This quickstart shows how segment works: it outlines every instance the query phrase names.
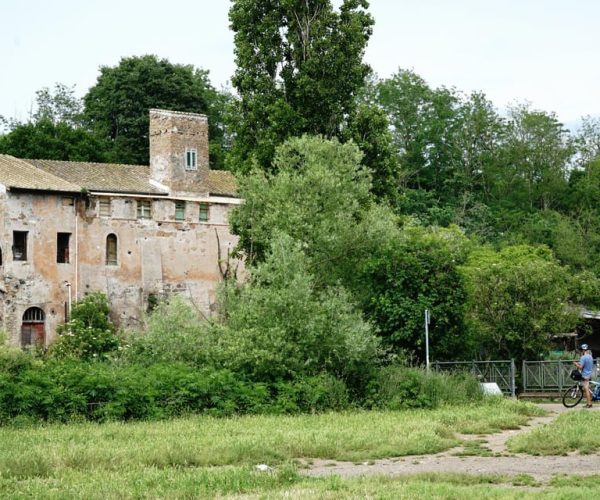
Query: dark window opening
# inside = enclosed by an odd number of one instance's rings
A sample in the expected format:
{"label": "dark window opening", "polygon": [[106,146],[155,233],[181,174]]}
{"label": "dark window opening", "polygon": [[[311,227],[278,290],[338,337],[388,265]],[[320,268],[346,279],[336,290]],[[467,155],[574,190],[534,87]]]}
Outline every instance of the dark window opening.
{"label": "dark window opening", "polygon": [[27,231],[13,231],[13,244],[12,248],[13,254],[13,259],[16,261],[27,261]]}
{"label": "dark window opening", "polygon": [[70,263],[69,256],[69,249],[70,233],[57,233],[57,263]]}
{"label": "dark window opening", "polygon": [[2,266],[2,250],[0,247],[0,266]]}
{"label": "dark window opening", "polygon": [[117,236],[114,234],[108,234],[106,241],[106,265],[118,265],[117,258]]}

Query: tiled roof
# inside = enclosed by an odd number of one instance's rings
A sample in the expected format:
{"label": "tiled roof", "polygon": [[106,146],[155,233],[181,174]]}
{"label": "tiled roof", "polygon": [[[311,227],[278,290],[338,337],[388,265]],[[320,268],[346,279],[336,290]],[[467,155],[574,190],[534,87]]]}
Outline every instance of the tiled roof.
{"label": "tiled roof", "polygon": [[40,170],[26,161],[7,155],[0,154],[0,183],[10,188],[66,192],[81,192],[80,186],[47,172]]}
{"label": "tiled roof", "polygon": [[215,170],[208,170],[208,180],[207,178],[208,189],[210,194],[226,196],[236,196],[237,190],[237,183],[235,178],[231,172]]}
{"label": "tiled roof", "polygon": [[[83,190],[104,192],[165,195],[169,193],[150,181],[150,171],[148,166],[102,163],[20,159],[7,155],[0,155],[0,183],[15,188],[50,191],[79,192]],[[237,185],[234,175],[227,171],[207,170],[201,172],[203,181],[197,192],[208,192],[213,195],[236,197]]]}
{"label": "tiled roof", "polygon": [[96,191],[122,193],[151,194],[168,194],[149,182],[149,166],[103,163],[81,162],[44,160],[24,160],[36,167],[70,182],[75,183],[90,191]]}

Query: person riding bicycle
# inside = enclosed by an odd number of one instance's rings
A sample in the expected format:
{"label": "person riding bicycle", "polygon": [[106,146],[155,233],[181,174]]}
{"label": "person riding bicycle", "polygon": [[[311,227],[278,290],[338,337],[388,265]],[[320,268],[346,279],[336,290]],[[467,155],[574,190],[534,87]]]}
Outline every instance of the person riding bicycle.
{"label": "person riding bicycle", "polygon": [[584,394],[587,402],[586,408],[592,408],[592,395],[589,386],[593,371],[593,358],[587,344],[581,344],[580,349],[582,354],[579,361],[574,363],[581,372],[582,378],[582,385],[584,390]]}

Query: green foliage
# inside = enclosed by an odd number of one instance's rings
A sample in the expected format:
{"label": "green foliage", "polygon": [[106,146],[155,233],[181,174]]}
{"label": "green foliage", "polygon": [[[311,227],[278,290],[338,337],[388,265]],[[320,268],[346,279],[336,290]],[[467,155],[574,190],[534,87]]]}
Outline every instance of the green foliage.
{"label": "green foliage", "polygon": [[234,293],[224,294],[225,301],[221,306],[226,318],[225,324],[214,326],[218,344],[217,355],[221,355],[224,366],[238,373],[246,374],[253,379],[271,381],[280,379],[289,380],[301,375],[314,375],[327,372],[346,379],[360,375],[373,363],[377,352],[377,342],[369,326],[355,308],[349,295],[342,287],[318,288],[309,270],[309,261],[302,252],[302,245],[292,240],[289,236],[282,235],[274,238],[271,249],[264,263],[253,269],[251,279]]}
{"label": "green foliage", "polygon": [[370,407],[393,410],[412,408],[434,408],[447,404],[465,404],[483,399],[483,394],[479,382],[469,374],[445,374],[427,371],[419,369],[393,365],[379,370],[368,387],[367,402]]}
{"label": "green foliage", "polygon": [[104,360],[110,357],[120,346],[120,340],[109,317],[109,307],[107,297],[99,291],[88,295],[73,305],[70,320],[66,323],[57,327],[58,338],[52,345],[50,351],[51,355],[58,358],[73,357],[85,360]]}
{"label": "green foliage", "polygon": [[233,231],[240,236],[239,246],[251,264],[264,258],[273,234],[280,232],[286,233],[304,245],[306,253],[317,261],[334,262],[348,251],[348,247],[340,248],[338,234],[354,226],[364,210],[371,204],[369,173],[360,163],[362,155],[354,144],[341,144],[336,140],[327,140],[316,137],[305,136],[289,140],[279,148],[275,158],[276,174],[266,174],[257,170],[240,180],[239,194],[246,201],[230,215]]}
{"label": "green foliage", "polygon": [[234,36],[237,69],[231,81],[240,98],[233,126],[235,135],[234,162],[236,169],[248,171],[254,158],[265,169],[269,169],[276,147],[288,138],[305,134],[321,134],[326,137],[340,137],[341,129],[346,117],[352,114],[355,96],[371,69],[361,61],[374,20],[366,11],[368,4],[365,0],[344,0],[338,12],[334,10],[330,0],[293,0],[279,3],[268,0],[234,0],[229,15]]}
{"label": "green foliage", "polygon": [[214,144],[219,144],[223,137],[223,101],[208,80],[208,72],[189,65],[174,64],[152,55],[122,58],[118,65],[114,67],[102,66],[96,83],[84,97],[85,109],[85,117],[97,136],[110,143],[109,160],[124,163],[149,164],[148,136],[149,120],[148,109],[157,108],[179,111],[205,113],[209,118],[209,135]]}
{"label": "green foliage", "polygon": [[0,153],[7,154],[22,158],[42,159],[72,161],[105,161],[106,144],[92,133],[83,128],[76,128],[64,122],[55,123],[48,118],[41,118],[38,122],[16,124],[14,128],[4,136],[0,136]]}
{"label": "green foliage", "polygon": [[[62,84],[57,83],[53,90],[44,88],[36,92],[36,106],[35,111],[27,122],[21,122],[14,120],[8,120],[9,133],[0,136],[0,153],[7,154],[22,158],[45,159],[71,161],[105,161],[107,145],[99,138],[83,126],[82,119],[82,102],[74,96],[74,89]],[[4,120],[0,116],[0,123]]]}
{"label": "green foliage", "polygon": [[141,365],[149,365],[157,363],[163,363],[180,362],[199,367],[204,366],[210,362],[210,354],[214,342],[210,335],[210,331],[206,322],[199,312],[190,302],[176,296],[166,301],[160,302],[150,315],[146,326],[142,332],[134,331],[127,337],[128,344],[124,349],[121,355],[123,362]]}
{"label": "green foliage", "polygon": [[420,359],[424,359],[424,311],[428,308],[431,314],[430,339],[432,352],[436,359],[453,359],[471,356],[474,341],[464,323],[466,294],[458,266],[464,261],[470,245],[459,229],[425,228],[408,224],[403,228],[388,229],[386,244],[374,245],[369,257],[358,262],[355,269],[356,277],[355,289],[366,315],[377,327],[386,344],[397,350],[412,350]]}
{"label": "green foliage", "polygon": [[468,316],[479,343],[481,358],[510,359],[538,359],[547,353],[552,335],[572,330],[578,322],[577,313],[569,307],[570,277],[567,268],[561,267],[547,247],[533,247],[522,245],[507,247],[498,252],[485,248],[474,250],[462,270],[468,289]]}

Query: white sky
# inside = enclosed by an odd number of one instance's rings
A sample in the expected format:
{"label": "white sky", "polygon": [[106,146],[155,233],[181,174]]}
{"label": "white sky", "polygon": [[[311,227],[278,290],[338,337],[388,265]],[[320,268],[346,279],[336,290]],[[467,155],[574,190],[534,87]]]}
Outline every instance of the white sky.
{"label": "white sky", "polygon": [[[387,77],[399,67],[412,69],[432,85],[454,86],[461,91],[481,90],[501,109],[512,102],[530,101],[535,108],[556,112],[563,122],[571,126],[585,115],[600,116],[600,29],[600,0],[371,0],[370,11],[376,23],[365,59],[381,77]],[[76,86],[77,94],[81,96],[95,83],[100,65],[115,66],[123,56],[155,54],[172,62],[189,64],[209,70],[213,84],[219,88],[229,80],[233,72],[233,38],[227,17],[230,1],[224,0],[0,0],[0,115],[26,119],[31,108],[35,91],[58,82]]]}

